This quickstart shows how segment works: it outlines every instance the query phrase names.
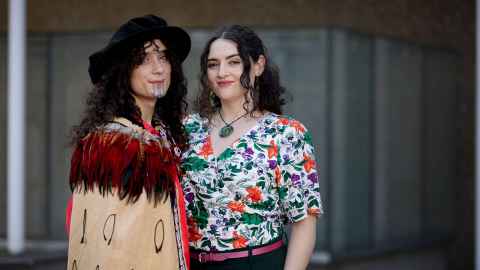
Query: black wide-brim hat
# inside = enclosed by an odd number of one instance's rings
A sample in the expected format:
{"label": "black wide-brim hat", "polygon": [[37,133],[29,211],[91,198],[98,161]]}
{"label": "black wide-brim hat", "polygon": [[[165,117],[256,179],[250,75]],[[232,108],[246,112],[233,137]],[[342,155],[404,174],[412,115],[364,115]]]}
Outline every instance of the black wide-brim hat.
{"label": "black wide-brim hat", "polygon": [[89,58],[89,67],[88,71],[93,84],[98,83],[107,70],[110,68],[116,57],[126,57],[121,54],[127,52],[134,43],[141,41],[145,41],[149,38],[155,37],[160,39],[165,45],[169,51],[173,51],[178,60],[183,63],[191,49],[191,42],[190,37],[186,31],[179,27],[172,26],[168,26],[167,22],[163,19],[154,15],[145,15],[147,16],[133,18],[121,26],[113,35],[106,47],[97,52],[93,53]]}

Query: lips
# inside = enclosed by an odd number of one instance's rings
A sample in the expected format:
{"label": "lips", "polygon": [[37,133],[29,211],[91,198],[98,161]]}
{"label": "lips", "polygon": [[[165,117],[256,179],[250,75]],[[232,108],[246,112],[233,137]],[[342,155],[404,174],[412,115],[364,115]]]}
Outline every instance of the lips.
{"label": "lips", "polygon": [[155,80],[153,81],[148,81],[149,83],[154,84],[162,84],[166,81],[164,80]]}
{"label": "lips", "polygon": [[219,87],[221,88],[229,86],[235,82],[233,81],[217,81],[218,88]]}

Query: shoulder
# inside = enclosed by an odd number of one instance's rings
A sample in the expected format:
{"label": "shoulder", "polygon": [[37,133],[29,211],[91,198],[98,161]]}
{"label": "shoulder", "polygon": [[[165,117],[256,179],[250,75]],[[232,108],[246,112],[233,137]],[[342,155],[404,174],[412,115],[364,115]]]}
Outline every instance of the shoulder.
{"label": "shoulder", "polygon": [[272,125],[284,132],[286,132],[284,131],[296,133],[303,134],[308,132],[308,131],[305,125],[299,121],[288,115],[280,115],[272,113],[271,113],[269,117],[270,117],[270,121]]}
{"label": "shoulder", "polygon": [[287,142],[296,143],[294,142],[302,141],[307,143],[311,143],[311,136],[309,131],[303,123],[296,119],[288,115],[281,115],[273,114],[270,116],[271,120],[270,121],[272,126],[276,131],[277,138],[284,143]]}

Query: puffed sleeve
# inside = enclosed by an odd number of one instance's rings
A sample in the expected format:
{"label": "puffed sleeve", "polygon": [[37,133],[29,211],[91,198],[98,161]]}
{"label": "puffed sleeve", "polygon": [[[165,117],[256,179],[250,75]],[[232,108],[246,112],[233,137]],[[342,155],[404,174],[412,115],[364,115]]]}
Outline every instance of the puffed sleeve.
{"label": "puffed sleeve", "polygon": [[318,217],[323,213],[320,194],[317,170],[314,153],[314,148],[311,141],[311,135],[304,125],[294,119],[286,118],[280,118],[278,122],[279,124],[279,137],[277,141],[278,153],[277,159],[278,169],[278,187],[280,202],[286,221],[292,223],[300,221],[310,215]]}

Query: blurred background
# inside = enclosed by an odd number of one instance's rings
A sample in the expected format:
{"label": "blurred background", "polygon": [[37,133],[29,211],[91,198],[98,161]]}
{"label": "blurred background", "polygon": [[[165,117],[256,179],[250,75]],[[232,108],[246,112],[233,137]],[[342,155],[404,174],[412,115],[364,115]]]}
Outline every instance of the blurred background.
{"label": "blurred background", "polygon": [[151,13],[163,17],[171,24],[185,27],[192,36],[192,50],[184,66],[189,82],[190,100],[196,95],[200,53],[211,32],[221,25],[235,23],[248,25],[258,32],[280,70],[281,78],[293,98],[285,112],[300,120],[311,130],[320,173],[321,191],[326,213],[318,222],[317,244],[310,269],[473,269],[474,221],[475,0],[335,0],[193,1],[137,0],[133,1],[117,0],[93,1],[41,0],[27,1],[26,150],[26,251],[19,255],[9,255],[6,246],[7,202],[6,189],[8,0],[0,1],[0,269],[65,269],[67,240],[64,228],[66,200],[69,196],[68,179],[70,151],[67,145],[69,129],[81,119],[86,95],[91,87],[87,71],[89,55],[106,44],[113,31],[130,18]]}

